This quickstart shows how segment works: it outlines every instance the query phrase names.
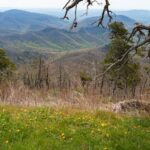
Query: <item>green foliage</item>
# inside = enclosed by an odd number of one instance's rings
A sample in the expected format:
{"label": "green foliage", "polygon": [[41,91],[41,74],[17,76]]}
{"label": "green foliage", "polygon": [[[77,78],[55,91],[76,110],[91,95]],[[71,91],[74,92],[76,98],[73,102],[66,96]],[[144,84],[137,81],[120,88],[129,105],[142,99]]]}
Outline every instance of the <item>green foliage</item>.
{"label": "green foliage", "polygon": [[[122,57],[125,52],[130,48],[130,42],[127,41],[128,30],[124,27],[123,23],[117,22],[111,23],[109,27],[111,31],[110,35],[111,37],[111,42],[109,51],[106,56],[105,61],[106,65],[107,63],[111,63],[115,62]],[[120,67],[120,64],[119,65]]]}
{"label": "green foliage", "polygon": [[139,69],[139,64],[132,62],[130,62],[130,64],[129,62],[125,68],[126,70],[124,71],[130,75],[128,75],[126,74],[127,79],[126,79],[128,83],[128,85],[132,85],[134,83],[138,83],[136,82],[140,81],[139,75],[139,71],[140,67]]}
{"label": "green foliage", "polygon": [[150,66],[145,66],[144,69],[146,73],[146,74],[150,75]]}
{"label": "green foliage", "polygon": [[83,86],[92,81],[92,77],[87,73],[85,71],[81,71],[83,72],[80,72],[80,78]]}
{"label": "green foliage", "polygon": [[4,71],[10,69],[11,70],[15,69],[15,66],[6,55],[4,50],[2,49],[0,49],[0,71]]}
{"label": "green foliage", "polygon": [[92,78],[88,73],[84,72],[80,72],[80,77],[82,81],[92,81]]}
{"label": "green foliage", "polygon": [[120,38],[127,39],[128,32],[125,28],[123,23],[121,22],[113,22],[115,23],[111,23],[109,26],[109,27],[111,30],[111,35],[110,33],[111,37],[112,38],[118,38],[116,37]]}
{"label": "green foliage", "polygon": [[[131,87],[136,86],[137,84],[140,80],[140,72],[139,74],[140,67],[138,63],[128,54],[124,59],[123,61],[117,64],[108,72],[108,76],[110,80],[114,81],[116,85],[120,88]],[[114,63],[118,60],[121,59],[128,49],[131,47],[132,41],[128,41],[128,32],[125,28],[123,24],[123,23],[118,22],[114,22],[109,26],[111,30],[110,36],[111,34],[111,40],[110,49],[107,54],[104,61],[104,65],[107,67],[109,64]]]}
{"label": "green foliage", "polygon": [[121,58],[126,51],[126,50],[130,48],[130,47],[127,42],[127,41],[124,40],[120,37],[114,39],[113,40],[112,38],[111,45],[110,49],[106,56],[105,61],[105,63],[110,63],[110,62],[112,63],[116,61]]}
{"label": "green foliage", "polygon": [[2,49],[0,49],[0,79],[1,81],[3,77],[4,80],[5,76],[7,78],[12,72],[15,68],[15,64],[12,62],[11,61],[6,55],[4,50]]}
{"label": "green foliage", "polygon": [[113,114],[108,112],[96,112],[92,113],[88,112],[82,112],[71,109],[54,110],[47,108],[26,108],[4,107],[0,107],[0,149],[3,150],[61,150],[119,150],[149,150],[150,132],[149,133],[150,122],[150,118],[130,117]]}

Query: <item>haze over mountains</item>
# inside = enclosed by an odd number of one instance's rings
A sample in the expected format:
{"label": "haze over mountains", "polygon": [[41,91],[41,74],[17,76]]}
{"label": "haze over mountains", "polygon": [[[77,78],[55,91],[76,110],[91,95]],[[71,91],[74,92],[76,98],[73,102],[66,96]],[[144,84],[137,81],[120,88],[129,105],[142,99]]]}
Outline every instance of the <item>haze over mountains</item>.
{"label": "haze over mountains", "polygon": [[[146,23],[150,23],[150,10],[128,10],[124,11],[120,10],[121,11],[114,10],[113,12],[117,15],[123,15],[131,18],[132,19],[136,20],[138,22]],[[27,9],[27,10],[32,12],[41,13],[45,14],[52,15],[59,17],[62,17],[64,15],[64,11],[63,11],[60,9]],[[100,15],[101,15],[101,11],[98,9],[93,9],[89,11],[88,16],[89,17],[94,17]],[[87,18],[87,16],[82,14],[85,14],[85,10],[78,10],[78,16],[80,20]],[[69,15],[69,16],[73,16],[74,15],[74,11],[71,11]]]}
{"label": "haze over mountains", "polygon": [[[88,48],[94,48],[101,47],[108,44],[109,39],[108,34],[108,30],[91,24],[97,20],[98,20],[98,17],[89,17],[80,21],[78,28],[74,31],[69,31],[70,21],[65,21],[55,16],[48,15],[18,10],[8,10],[10,11],[1,12],[0,15],[0,47],[5,48],[10,56],[11,56],[17,61],[18,57],[24,57],[25,53],[32,56],[36,53],[42,53],[62,51],[67,51],[83,49]],[[127,28],[131,28],[135,22],[135,20],[123,15],[114,15],[114,21],[119,21],[124,22]],[[105,25],[108,19],[105,19]]]}
{"label": "haze over mountains", "polygon": [[124,15],[128,17],[132,18],[138,22],[149,24],[150,24],[150,11],[146,10],[132,10],[128,11],[119,11],[115,12],[119,15],[122,14],[120,15]]}

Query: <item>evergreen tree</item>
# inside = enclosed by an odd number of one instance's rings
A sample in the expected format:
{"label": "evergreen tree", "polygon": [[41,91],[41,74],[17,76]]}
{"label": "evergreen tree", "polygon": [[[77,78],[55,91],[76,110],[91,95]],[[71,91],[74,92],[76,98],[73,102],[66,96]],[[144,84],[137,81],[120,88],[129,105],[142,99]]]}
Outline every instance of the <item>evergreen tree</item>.
{"label": "evergreen tree", "polygon": [[0,79],[1,81],[4,77],[8,77],[8,74],[9,76],[14,69],[15,69],[15,65],[6,55],[5,51],[2,49],[0,49]]}
{"label": "evergreen tree", "polygon": [[[128,54],[125,59],[121,62],[115,65],[107,74],[107,78],[113,82],[113,94],[114,94],[117,88],[124,89],[126,94],[127,94],[127,90],[130,89],[130,92],[131,90],[133,98],[135,95],[135,90],[137,85],[140,80],[140,76],[139,69],[140,68],[139,64],[135,62],[132,57]],[[115,62],[121,58],[131,46],[132,42],[131,39],[129,42],[128,39],[128,30],[124,27],[123,23],[119,22],[115,22],[111,24],[110,25],[111,32],[110,35],[111,41],[110,48],[105,58],[104,63],[104,65],[107,69],[107,66]]]}

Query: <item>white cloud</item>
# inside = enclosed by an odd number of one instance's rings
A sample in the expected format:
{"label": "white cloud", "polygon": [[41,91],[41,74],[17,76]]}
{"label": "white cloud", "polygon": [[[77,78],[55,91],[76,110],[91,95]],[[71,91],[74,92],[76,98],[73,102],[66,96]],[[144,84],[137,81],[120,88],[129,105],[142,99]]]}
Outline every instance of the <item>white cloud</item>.
{"label": "white cloud", "polygon": [[[68,0],[0,0],[0,7],[18,8],[62,8],[62,7],[65,3]],[[111,4],[111,7],[114,9],[150,9],[150,0],[110,0]],[[98,0],[102,2],[104,0]],[[84,7],[82,6],[81,6],[82,8]]]}

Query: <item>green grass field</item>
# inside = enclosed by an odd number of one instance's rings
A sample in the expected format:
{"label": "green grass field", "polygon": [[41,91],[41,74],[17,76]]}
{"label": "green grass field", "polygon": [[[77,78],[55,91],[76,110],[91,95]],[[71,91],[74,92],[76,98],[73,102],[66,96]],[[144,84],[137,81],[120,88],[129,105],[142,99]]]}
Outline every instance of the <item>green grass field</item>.
{"label": "green grass field", "polygon": [[6,106],[0,106],[0,150],[150,150],[150,118],[146,117],[134,117],[122,115],[99,111],[95,112],[88,112],[79,110],[69,109],[56,109],[58,110],[47,108],[29,108]]}

